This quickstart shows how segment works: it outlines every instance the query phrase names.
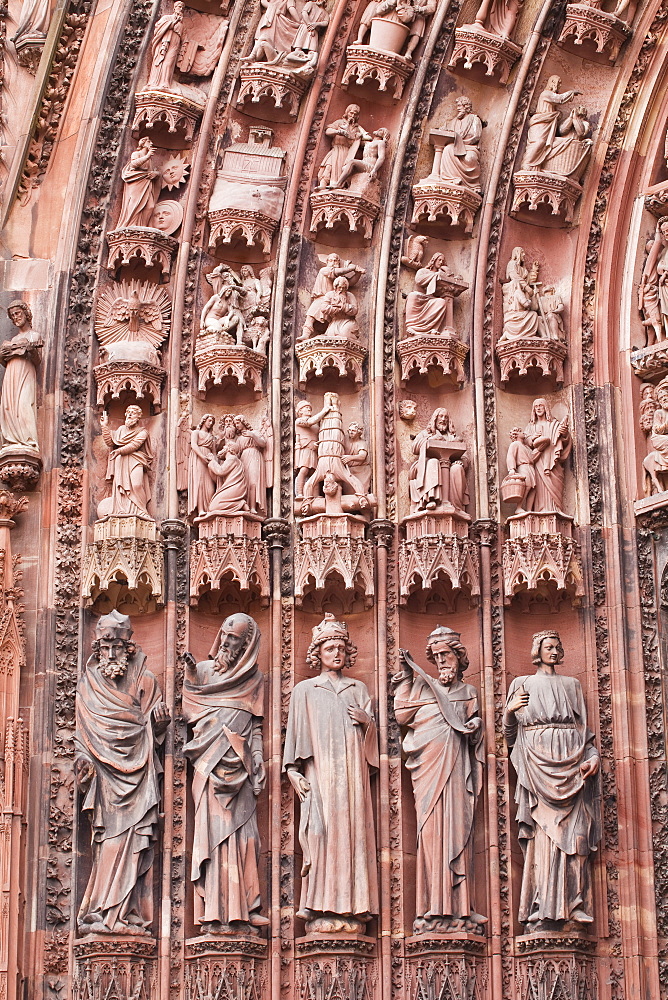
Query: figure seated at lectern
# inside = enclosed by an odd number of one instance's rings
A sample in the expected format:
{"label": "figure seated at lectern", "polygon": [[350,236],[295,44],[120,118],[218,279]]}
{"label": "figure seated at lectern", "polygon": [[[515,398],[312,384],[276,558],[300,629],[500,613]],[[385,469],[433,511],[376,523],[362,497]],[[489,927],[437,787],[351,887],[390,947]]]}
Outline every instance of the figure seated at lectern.
{"label": "figure seated at lectern", "polygon": [[465,444],[457,437],[446,408],[436,408],[426,428],[417,434],[413,443],[413,452],[417,457],[410,470],[410,492],[412,513],[425,510],[447,512],[458,511],[463,512],[469,501],[466,479],[468,460]]}

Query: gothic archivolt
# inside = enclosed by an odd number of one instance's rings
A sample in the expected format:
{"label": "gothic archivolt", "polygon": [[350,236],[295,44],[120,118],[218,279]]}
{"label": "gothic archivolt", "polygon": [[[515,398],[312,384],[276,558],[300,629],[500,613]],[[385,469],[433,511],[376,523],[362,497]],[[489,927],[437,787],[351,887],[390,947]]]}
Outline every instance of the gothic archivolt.
{"label": "gothic archivolt", "polygon": [[428,1000],[607,1000],[667,994],[664,781],[664,573],[668,550],[668,135],[666,9],[652,4],[285,0],[50,5],[14,0],[0,15],[4,331],[0,354],[0,754],[2,758],[0,989],[4,996],[86,1000],[262,1000],[269,997]]}

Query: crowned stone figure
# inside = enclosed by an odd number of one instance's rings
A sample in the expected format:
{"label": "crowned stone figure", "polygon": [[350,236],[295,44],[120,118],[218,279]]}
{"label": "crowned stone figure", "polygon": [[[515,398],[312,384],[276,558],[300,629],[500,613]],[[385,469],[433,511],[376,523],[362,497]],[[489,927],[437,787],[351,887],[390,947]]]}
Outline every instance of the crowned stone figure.
{"label": "crowned stone figure", "polygon": [[525,857],[519,906],[519,919],[528,932],[563,929],[567,924],[576,929],[592,923],[591,858],[601,836],[600,819],[599,754],[594,744],[594,735],[588,728],[583,692],[578,679],[557,674],[555,668],[563,660],[564,652],[558,632],[550,630],[534,634],[531,655],[537,671],[532,675],[516,677],[510,685],[503,722],[505,735],[517,775],[516,800],[520,843]]}
{"label": "crowned stone figure", "polygon": [[297,916],[305,920],[307,932],[363,932],[367,921],[378,912],[376,849],[369,770],[378,766],[377,732],[367,685],[344,674],[344,669],[354,667],[358,649],[350,640],[347,626],[326,613],[324,620],[314,628],[306,659],[309,666],[320,673],[295,685],[291,698],[285,745],[284,768],[301,802],[299,837],[303,855],[300,909]]}
{"label": "crowned stone figure", "polygon": [[92,654],[79,680],[76,694],[75,771],[83,808],[90,818],[92,849],[92,870],[78,914],[79,933],[116,934],[146,933],[153,920],[151,876],[159,811],[161,766],[156,754],[156,744],[161,742],[171,719],[155,677],[145,666],[146,656],[132,640],[133,631],[129,617],[114,611],[98,620]]}

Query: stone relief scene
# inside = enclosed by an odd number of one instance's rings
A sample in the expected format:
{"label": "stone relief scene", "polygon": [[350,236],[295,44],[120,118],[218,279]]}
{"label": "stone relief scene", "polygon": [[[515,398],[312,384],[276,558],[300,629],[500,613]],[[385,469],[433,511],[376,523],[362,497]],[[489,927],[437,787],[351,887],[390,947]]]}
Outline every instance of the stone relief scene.
{"label": "stone relief scene", "polygon": [[668,503],[668,5],[661,0],[465,0],[110,0],[10,0],[0,11],[0,737],[0,1000],[668,1000],[667,782]]}

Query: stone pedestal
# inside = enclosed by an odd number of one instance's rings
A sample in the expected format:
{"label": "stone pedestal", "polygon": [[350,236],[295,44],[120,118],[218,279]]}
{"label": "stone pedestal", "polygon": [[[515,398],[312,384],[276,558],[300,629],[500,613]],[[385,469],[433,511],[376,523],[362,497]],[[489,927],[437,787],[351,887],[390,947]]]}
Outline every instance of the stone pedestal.
{"label": "stone pedestal", "polygon": [[148,936],[131,935],[125,936],[89,935],[74,942],[74,972],[72,986],[72,1000],[152,1000],[157,994],[158,987],[156,961],[157,951],[156,942]]}
{"label": "stone pedestal", "polygon": [[[280,120],[277,111],[288,121],[295,121],[297,117],[301,98],[310,85],[311,76],[306,76],[263,63],[242,64],[239,75],[240,87],[236,102],[236,106],[245,113],[253,117],[274,121]],[[261,113],[264,107],[271,109],[274,113]]]}
{"label": "stone pedestal", "polygon": [[185,945],[184,1000],[249,1000],[260,1000],[266,993],[266,972],[265,968],[267,948],[266,942],[258,937],[250,935],[219,936],[207,935],[187,939]]}
{"label": "stone pedestal", "polygon": [[92,603],[101,593],[108,591],[112,584],[126,584],[129,593],[140,602],[152,597],[159,605],[164,602],[163,544],[158,537],[156,522],[151,519],[128,516],[111,516],[94,523],[94,541],[87,545],[82,567],[82,596],[86,604]]}
{"label": "stone pedestal", "polygon": [[560,595],[567,595],[574,605],[578,605],[585,594],[580,555],[580,546],[573,536],[573,518],[558,512],[517,514],[508,518],[509,537],[503,544],[504,603],[509,604],[515,595],[524,594],[530,597],[539,597],[549,602]]}
{"label": "stone pedestal", "polygon": [[194,359],[198,374],[198,393],[201,399],[205,398],[207,390],[230,379],[241,385],[247,385],[254,393],[256,399],[262,395],[262,376],[267,364],[267,357],[245,345],[220,343],[217,334],[200,334],[197,339]]}
{"label": "stone pedestal", "polygon": [[456,235],[450,231],[456,227],[463,228],[465,235],[471,236],[475,215],[483,202],[480,194],[464,186],[432,181],[427,178],[412,187],[414,206],[411,222],[418,229],[431,235],[448,237]]}
{"label": "stone pedestal", "polygon": [[162,368],[147,362],[126,360],[107,362],[94,367],[93,371],[97,387],[97,406],[107,406],[110,400],[119,398],[122,392],[132,392],[137,399],[145,398],[150,401],[155,412],[159,412],[161,408],[161,390],[167,374]]}
{"label": "stone pedestal", "polygon": [[259,261],[269,260],[272,239],[278,225],[277,221],[261,213],[234,207],[215,210],[208,213],[210,227],[209,244],[209,251],[214,254],[219,251],[219,243],[228,248],[237,243],[245,244],[246,248],[254,251]]}
{"label": "stone pedestal", "polygon": [[522,52],[522,47],[507,39],[490,34],[477,25],[465,25],[455,30],[455,43],[448,68],[454,72],[472,70],[476,64],[485,67],[487,77],[496,77],[499,85],[507,82],[510,71]]}
{"label": "stone pedestal", "polygon": [[487,983],[487,971],[484,936],[465,933],[425,934],[408,937],[405,943],[407,1000],[436,1000],[447,999],[466,1000],[484,996]]}
{"label": "stone pedestal", "polygon": [[353,382],[355,389],[361,388],[363,381],[362,367],[369,351],[357,341],[341,337],[330,337],[323,335],[296,342],[295,352],[299,363],[299,387],[304,389],[308,380],[313,377],[322,377],[327,370],[336,370],[341,378],[348,378]]}
{"label": "stone pedestal", "polygon": [[528,934],[516,938],[516,974],[517,996],[534,998],[571,997],[584,1000],[599,1000],[598,981],[595,966],[595,942],[582,937],[564,932],[544,932],[539,934]]}
{"label": "stone pedestal", "polygon": [[668,341],[663,341],[637,351],[632,351],[630,356],[631,366],[635,375],[641,378],[646,378],[650,379],[662,377],[668,373]]}
{"label": "stone pedestal", "polygon": [[320,934],[310,934],[295,941],[295,948],[297,964],[296,981],[297,995],[303,1000],[372,1000],[378,995],[378,975],[375,940],[360,934]]}
{"label": "stone pedestal", "polygon": [[332,577],[337,578],[333,586],[341,589],[348,598],[352,600],[355,590],[363,594],[365,606],[371,607],[374,591],[373,544],[365,539],[365,521],[359,515],[345,514],[318,514],[306,517],[300,522],[301,536],[297,543],[295,558],[295,602],[300,607],[306,593],[313,593],[316,599],[323,594]]}
{"label": "stone pedestal", "polygon": [[194,521],[199,531],[199,539],[192,543],[190,559],[190,603],[196,604],[203,593],[213,590],[220,590],[225,578],[244,596],[259,597],[264,605],[268,604],[269,592],[269,571],[267,546],[261,537],[262,516],[250,513],[240,513],[232,515],[206,515]]}
{"label": "stone pedestal", "polygon": [[566,5],[566,19],[558,43],[586,59],[588,49],[596,54],[606,53],[610,62],[615,62],[622,45],[632,34],[631,28],[619,18],[593,5],[585,3],[574,3]]}
{"label": "stone pedestal", "polygon": [[512,376],[519,378],[540,374],[547,378],[553,378],[556,383],[562,384],[564,380],[564,362],[568,353],[566,345],[560,341],[541,338],[523,338],[502,343],[497,343],[495,351],[500,367],[502,383],[508,382]]}
{"label": "stone pedestal", "polygon": [[399,543],[399,573],[400,603],[405,605],[411,595],[419,595],[424,604],[432,596],[436,585],[447,583],[454,597],[461,592],[468,595],[469,599],[478,597],[480,593],[478,548],[474,541],[468,539],[469,516],[458,512],[451,513],[421,512],[409,516],[403,522],[406,538]]}
{"label": "stone pedestal", "polygon": [[42,463],[39,453],[20,446],[6,446],[0,450],[0,480],[10,488],[20,491],[29,491],[35,488],[39,479]]}
{"label": "stone pedestal", "polygon": [[397,345],[397,352],[401,365],[401,383],[404,387],[413,375],[427,375],[431,369],[441,373],[444,377],[448,376],[459,384],[463,384],[466,379],[464,364],[469,351],[468,346],[464,344],[455,336],[445,335],[433,336],[408,336]]}
{"label": "stone pedestal", "polygon": [[169,281],[172,261],[178,248],[178,241],[158,230],[148,227],[136,226],[107,232],[107,239],[109,250],[107,261],[107,270],[116,277],[122,268],[139,263],[146,269],[158,268],[160,282],[164,284]]}
{"label": "stone pedestal", "polygon": [[320,242],[335,245],[349,245],[351,234],[357,234],[363,243],[368,244],[371,240],[374,222],[380,211],[380,206],[356,192],[345,189],[325,189],[312,192],[310,196],[311,216],[310,232],[317,235]]}
{"label": "stone pedestal", "polygon": [[177,94],[160,91],[147,90],[135,95],[135,114],[132,128],[135,134],[153,136],[154,132],[162,129],[168,133],[172,149],[176,144],[174,140],[181,139],[184,147],[192,143],[195,128],[203,112],[204,102],[200,103]]}
{"label": "stone pedestal", "polygon": [[575,206],[583,191],[581,185],[571,178],[543,171],[520,171],[513,174],[514,192],[511,214],[525,221],[539,226],[547,224],[545,214],[536,214],[540,206],[549,209],[553,226],[566,226],[573,222]]}
{"label": "stone pedestal", "polygon": [[391,90],[392,99],[396,102],[402,98],[405,83],[414,70],[413,61],[397,53],[375,49],[368,45],[360,44],[350,44],[346,50],[346,65],[341,84],[350,90],[352,85],[361,86],[372,82],[380,93],[386,93]]}

